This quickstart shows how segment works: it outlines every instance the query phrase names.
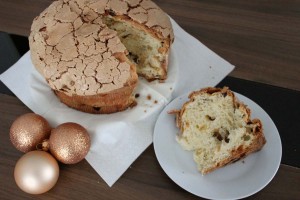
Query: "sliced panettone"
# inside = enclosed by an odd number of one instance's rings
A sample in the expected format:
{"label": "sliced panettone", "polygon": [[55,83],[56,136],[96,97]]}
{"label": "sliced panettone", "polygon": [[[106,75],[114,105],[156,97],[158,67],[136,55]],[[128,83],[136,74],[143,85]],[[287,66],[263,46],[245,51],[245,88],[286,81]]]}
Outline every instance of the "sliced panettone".
{"label": "sliced panettone", "polygon": [[155,4],[149,0],[56,0],[38,16],[34,19],[31,29],[29,40],[32,61],[37,70],[44,76],[47,82],[64,104],[82,111],[93,113],[110,113],[120,111],[135,104],[133,93],[138,81],[138,74],[149,80],[159,79],[166,80],[169,50],[174,37],[170,20],[166,14]]}
{"label": "sliced panettone", "polygon": [[205,88],[199,91],[192,92],[189,96],[189,101],[184,104],[180,110],[172,111],[171,113],[176,114],[177,125],[180,129],[180,133],[177,137],[178,143],[186,150],[193,151],[193,156],[199,170],[202,174],[206,174],[229,163],[233,162],[253,152],[260,150],[266,142],[263,132],[261,120],[257,119],[250,120],[250,109],[236,98],[233,92],[226,87],[222,88]]}

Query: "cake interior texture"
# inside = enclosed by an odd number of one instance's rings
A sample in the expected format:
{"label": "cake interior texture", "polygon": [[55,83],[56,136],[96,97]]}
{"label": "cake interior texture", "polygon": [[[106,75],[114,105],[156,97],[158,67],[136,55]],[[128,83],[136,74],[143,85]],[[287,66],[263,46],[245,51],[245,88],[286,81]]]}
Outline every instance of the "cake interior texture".
{"label": "cake interior texture", "polygon": [[166,79],[167,52],[165,51],[167,42],[162,41],[156,37],[154,33],[148,32],[140,25],[124,19],[111,17],[112,16],[106,16],[104,19],[104,23],[111,29],[115,30],[121,41],[124,45],[128,51],[128,56],[130,60],[136,63],[136,68],[138,75],[142,76],[149,80],[160,79]]}
{"label": "cake interior texture", "polygon": [[[193,156],[199,170],[203,175],[230,162],[235,161],[231,158],[239,158],[245,156],[246,152],[250,152],[257,140],[255,133],[260,127],[261,124],[254,121],[250,121],[247,108],[234,103],[233,99],[234,97],[225,93],[218,92],[213,94],[205,93],[198,95],[194,95],[192,100],[185,105],[181,118],[181,134],[177,136],[177,140],[185,150],[194,151]],[[233,156],[234,152],[242,154]]]}

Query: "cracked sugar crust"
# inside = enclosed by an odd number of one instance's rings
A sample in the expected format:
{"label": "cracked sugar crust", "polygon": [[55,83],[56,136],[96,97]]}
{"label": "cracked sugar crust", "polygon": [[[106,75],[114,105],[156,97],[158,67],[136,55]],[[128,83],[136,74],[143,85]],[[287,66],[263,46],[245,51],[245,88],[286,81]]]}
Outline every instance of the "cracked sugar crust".
{"label": "cracked sugar crust", "polygon": [[129,83],[136,76],[129,61],[125,59],[120,59],[120,55],[124,55],[128,54],[127,50],[118,37],[116,32],[108,28],[102,21],[103,16],[108,14],[112,16],[117,15],[124,15],[139,23],[144,25],[154,31],[159,38],[169,38],[172,42],[174,37],[170,21],[167,15],[155,4],[152,1],[146,0],[60,0],[55,1],[36,18],[34,20],[31,29],[31,33],[29,37],[32,61],[36,68],[46,79],[52,89],[62,91],[70,95],[74,94],[81,95],[93,95],[101,93],[106,93],[120,88]]}

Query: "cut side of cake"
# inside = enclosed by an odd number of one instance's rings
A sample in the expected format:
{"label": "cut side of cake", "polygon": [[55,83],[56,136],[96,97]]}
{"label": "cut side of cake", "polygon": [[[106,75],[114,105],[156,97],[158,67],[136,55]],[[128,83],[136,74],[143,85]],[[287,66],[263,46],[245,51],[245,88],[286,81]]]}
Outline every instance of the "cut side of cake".
{"label": "cut side of cake", "polygon": [[167,79],[167,74],[168,58],[171,41],[169,38],[163,38],[158,35],[151,30],[137,23],[132,22],[129,18],[122,16],[109,16],[104,18],[104,23],[111,29],[116,31],[121,41],[129,52],[128,55],[129,59],[136,64],[136,68],[138,75],[143,77],[150,81],[157,79],[162,80]]}
{"label": "cut side of cake", "polygon": [[251,119],[251,113],[250,109],[236,98],[233,92],[226,87],[222,88],[215,88],[209,87],[198,91],[192,92],[189,96],[189,101],[184,104],[180,110],[176,110],[169,112],[176,115],[176,119],[177,127],[180,129],[180,133],[177,137],[177,142],[186,150],[193,151],[193,157],[198,169],[202,174],[206,174],[214,170],[236,161],[244,157],[253,152],[260,150],[266,142],[263,132],[262,124],[259,119]]}

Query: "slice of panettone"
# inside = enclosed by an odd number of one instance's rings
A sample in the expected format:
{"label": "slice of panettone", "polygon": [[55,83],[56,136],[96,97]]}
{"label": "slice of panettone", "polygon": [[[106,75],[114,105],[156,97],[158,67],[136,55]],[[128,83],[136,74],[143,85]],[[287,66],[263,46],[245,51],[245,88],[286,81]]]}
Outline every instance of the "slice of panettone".
{"label": "slice of panettone", "polygon": [[177,126],[180,130],[180,134],[176,137],[178,142],[185,150],[193,151],[193,156],[199,170],[202,174],[206,174],[212,171],[244,157],[253,152],[260,150],[266,142],[263,132],[262,124],[259,119],[255,119],[251,120],[250,116],[251,112],[249,108],[235,97],[234,93],[226,87],[222,88],[214,88],[210,87],[193,92],[189,96],[189,101],[184,104],[180,110],[172,111],[171,113],[176,115]]}

